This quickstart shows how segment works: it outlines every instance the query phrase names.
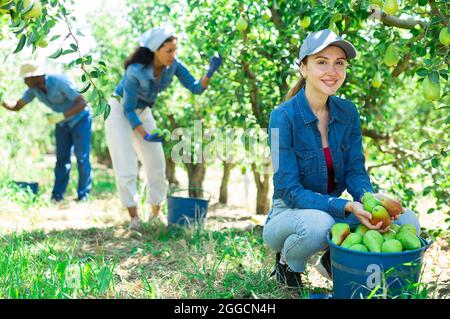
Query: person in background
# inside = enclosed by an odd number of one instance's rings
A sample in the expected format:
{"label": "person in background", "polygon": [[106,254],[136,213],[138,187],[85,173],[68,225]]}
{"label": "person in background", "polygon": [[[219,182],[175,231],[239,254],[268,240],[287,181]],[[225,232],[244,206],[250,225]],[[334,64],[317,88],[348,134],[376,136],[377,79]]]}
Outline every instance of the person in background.
{"label": "person in background", "polygon": [[122,205],[127,208],[131,220],[130,227],[135,230],[140,227],[141,221],[138,215],[137,204],[138,200],[136,187],[138,172],[138,160],[142,162],[145,173],[148,194],[147,201],[152,207],[150,219],[159,215],[161,203],[166,197],[167,187],[165,172],[165,159],[161,142],[166,138],[152,132],[157,128],[152,112],[152,108],[159,93],[168,88],[174,77],[178,78],[184,87],[194,94],[200,94],[204,92],[212,76],[219,68],[222,63],[221,55],[212,57],[206,75],[199,81],[194,78],[182,62],[176,58],[178,40],[171,26],[160,26],[152,29],[143,34],[139,39],[140,45],[126,60],[124,64],[125,72],[122,78],[109,102],[112,111],[106,121],[106,138],[116,178],[118,191]]}
{"label": "person in background", "polygon": [[36,98],[52,110],[53,114],[48,115],[48,123],[55,126],[56,156],[56,163],[54,171],[55,179],[51,197],[52,202],[59,202],[63,200],[70,176],[71,164],[71,153],[73,149],[77,161],[79,178],[77,191],[78,201],[87,201],[92,185],[92,173],[90,161],[91,138],[92,132],[92,110],[70,80],[65,75],[46,74],[42,68],[33,63],[27,63],[21,66],[20,74],[28,88],[20,99],[14,103],[3,102],[2,106],[11,111],[19,111],[26,105]]}

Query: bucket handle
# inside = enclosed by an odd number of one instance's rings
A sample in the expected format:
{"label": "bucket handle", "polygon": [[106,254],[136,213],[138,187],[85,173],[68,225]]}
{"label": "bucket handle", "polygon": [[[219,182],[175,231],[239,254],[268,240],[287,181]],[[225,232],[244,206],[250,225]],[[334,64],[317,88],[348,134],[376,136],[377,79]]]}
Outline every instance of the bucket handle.
{"label": "bucket handle", "polygon": [[212,196],[213,195],[209,192],[201,188],[189,187],[191,188],[177,189],[169,192],[169,196],[170,196],[174,193],[184,191],[195,190],[199,190],[208,194],[209,196],[210,197],[206,200],[209,202]]}
{"label": "bucket handle", "polygon": [[425,247],[424,250],[425,251],[432,245],[434,241],[430,239],[431,240],[427,240],[423,238],[421,238],[425,244],[424,247]]}

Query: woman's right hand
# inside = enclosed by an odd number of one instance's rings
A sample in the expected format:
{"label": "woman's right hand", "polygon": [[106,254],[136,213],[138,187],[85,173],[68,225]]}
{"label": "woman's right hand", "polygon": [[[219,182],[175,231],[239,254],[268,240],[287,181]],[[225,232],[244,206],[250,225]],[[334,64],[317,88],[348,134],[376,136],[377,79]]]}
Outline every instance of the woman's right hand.
{"label": "woman's right hand", "polygon": [[346,211],[348,211],[354,214],[359,221],[368,228],[370,229],[377,230],[383,233],[389,230],[389,226],[383,229],[381,229],[382,224],[381,220],[378,224],[375,225],[371,224],[371,220],[372,214],[364,209],[362,204],[358,202],[348,202],[346,206]]}

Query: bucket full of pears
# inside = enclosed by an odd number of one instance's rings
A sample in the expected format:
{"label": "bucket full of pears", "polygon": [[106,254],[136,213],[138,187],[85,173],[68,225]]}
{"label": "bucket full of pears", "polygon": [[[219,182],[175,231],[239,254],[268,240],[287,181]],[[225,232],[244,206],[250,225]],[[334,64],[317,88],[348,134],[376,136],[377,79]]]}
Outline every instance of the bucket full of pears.
{"label": "bucket full of pears", "polygon": [[382,229],[390,225],[388,232],[381,233],[377,230],[370,230],[363,224],[349,226],[345,223],[337,223],[333,225],[328,234],[328,242],[330,246],[331,262],[333,281],[333,298],[340,299],[385,298],[410,298],[416,289],[420,278],[424,254],[431,243],[417,235],[415,226],[408,224],[398,225],[391,222],[391,217],[402,213],[401,203],[379,194],[376,198],[372,193],[366,193],[363,200],[364,209],[372,213],[371,223],[375,225],[382,221]]}

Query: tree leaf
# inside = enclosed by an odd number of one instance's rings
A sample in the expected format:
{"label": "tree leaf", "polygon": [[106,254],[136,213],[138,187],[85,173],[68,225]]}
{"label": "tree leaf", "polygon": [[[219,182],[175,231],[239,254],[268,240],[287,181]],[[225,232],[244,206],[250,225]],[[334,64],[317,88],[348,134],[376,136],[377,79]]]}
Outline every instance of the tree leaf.
{"label": "tree leaf", "polygon": [[434,143],[430,140],[428,140],[424,142],[419,146],[419,150],[421,150],[424,146],[429,145]]}
{"label": "tree leaf", "polygon": [[50,40],[50,42],[55,40],[61,37],[61,35],[57,35],[53,36]]}
{"label": "tree leaf", "polygon": [[14,52],[12,53],[17,53],[21,51],[23,48],[25,44],[27,39],[26,35],[22,35],[16,48]]}
{"label": "tree leaf", "polygon": [[51,55],[48,57],[52,59],[56,59],[62,55],[63,50],[60,48],[58,49],[56,50],[58,51],[56,51]]}
{"label": "tree leaf", "polygon": [[106,121],[110,114],[111,110],[111,106],[109,104],[105,104],[104,119]]}
{"label": "tree leaf", "polygon": [[88,81],[83,88],[78,92],[82,94],[86,92],[87,92],[91,85],[90,81],[89,83]]}

